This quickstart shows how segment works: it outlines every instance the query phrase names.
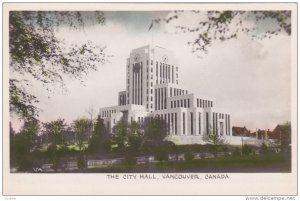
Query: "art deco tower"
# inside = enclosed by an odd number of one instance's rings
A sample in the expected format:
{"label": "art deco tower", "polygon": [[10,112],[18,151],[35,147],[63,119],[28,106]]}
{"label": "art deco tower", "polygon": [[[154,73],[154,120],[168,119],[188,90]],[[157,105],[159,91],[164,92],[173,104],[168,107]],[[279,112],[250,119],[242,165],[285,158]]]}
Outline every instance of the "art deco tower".
{"label": "art deco tower", "polygon": [[127,60],[126,89],[126,99],[127,104],[131,104],[144,105],[147,112],[154,112],[154,85],[157,85],[167,83],[178,84],[178,64],[175,57],[173,53],[161,47],[148,45],[135,49],[131,51],[130,56]]}

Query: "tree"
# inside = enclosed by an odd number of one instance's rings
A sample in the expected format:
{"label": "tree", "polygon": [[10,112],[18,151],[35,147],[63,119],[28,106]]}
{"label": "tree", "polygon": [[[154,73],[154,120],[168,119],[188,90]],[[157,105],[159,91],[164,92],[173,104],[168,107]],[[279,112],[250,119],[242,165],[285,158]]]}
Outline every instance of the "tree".
{"label": "tree", "polygon": [[94,121],[93,116],[95,112],[95,110],[93,106],[91,105],[86,111],[90,117],[91,125],[90,123],[91,128],[90,126],[90,133],[89,135],[90,137],[94,134],[92,134],[94,127],[93,128],[94,124]]}
{"label": "tree", "polygon": [[155,117],[147,122],[145,126],[145,140],[153,142],[153,144],[161,144],[164,140],[167,135],[167,123],[163,120],[157,117]]}
{"label": "tree", "polygon": [[210,132],[206,135],[203,136],[203,141],[207,142],[207,143],[212,146],[211,147],[212,150],[211,150],[215,157],[217,156],[217,154],[218,150],[221,145],[225,145],[227,144],[225,140],[222,136],[218,135],[217,132],[212,132],[212,131]]}
{"label": "tree", "polygon": [[66,132],[67,125],[64,119],[58,118],[60,119],[55,120],[50,122],[44,123],[44,129],[45,127],[44,134],[48,135],[48,139],[50,139],[51,144],[56,147],[58,146],[56,145],[62,145],[63,143],[63,135],[65,130]]}
{"label": "tree", "polygon": [[31,153],[36,149],[38,142],[37,138],[40,131],[40,125],[39,121],[33,119],[30,121],[25,121],[19,133],[12,135],[10,140],[11,140],[10,156],[11,164],[19,165],[19,170],[24,171],[32,171],[31,169],[33,166],[34,160],[33,162]]}
{"label": "tree", "polygon": [[209,132],[208,134],[203,136],[203,140],[209,144],[216,145],[220,145],[225,144],[225,139],[221,136],[216,133],[218,132]]}
{"label": "tree", "polygon": [[128,140],[128,148],[130,153],[129,154],[133,155],[137,154],[140,150],[143,141],[143,137],[144,135],[143,130],[141,124],[138,123],[134,121],[129,125]]}
{"label": "tree", "polygon": [[115,126],[114,125],[113,131],[113,135],[112,139],[114,143],[118,146],[118,151],[125,151],[125,149],[128,145],[128,138],[129,130],[129,126],[127,122],[123,120],[120,121],[119,120]]}
{"label": "tree", "polygon": [[291,146],[290,148],[291,140],[291,123],[289,122],[287,122],[280,126],[281,128],[281,136],[280,140],[281,150],[284,152],[291,152]]}
{"label": "tree", "polygon": [[101,119],[99,115],[98,117],[95,124],[93,133],[92,137],[89,142],[89,146],[88,148],[90,152],[94,153],[98,151],[103,151],[105,152],[110,150],[110,144],[109,135],[105,127],[102,119]]}
{"label": "tree", "polygon": [[81,45],[73,45],[69,46],[61,39],[57,38],[57,32],[60,27],[68,27],[74,30],[83,30],[85,26],[93,24],[104,25],[105,19],[103,13],[97,11],[93,12],[43,11],[11,11],[9,14],[9,42],[10,68],[11,76],[9,80],[9,96],[10,112],[16,114],[23,119],[37,118],[40,110],[36,105],[39,101],[38,97],[31,93],[27,88],[33,85],[31,79],[40,83],[49,92],[53,91],[56,84],[60,88],[67,90],[63,79],[66,76],[82,81],[84,77],[88,72],[98,70],[98,64],[104,64],[107,59],[105,52],[105,47],[101,47],[88,41]]}
{"label": "tree", "polygon": [[85,118],[81,118],[76,120],[73,122],[74,129],[76,133],[76,138],[79,148],[79,150],[81,153],[84,149],[84,142],[88,142],[88,135],[90,130],[90,126],[91,122],[87,119]]}
{"label": "tree", "polygon": [[[152,29],[153,25],[159,23],[174,23],[175,33],[181,33],[185,34],[188,33],[193,34],[193,40],[186,43],[191,46],[193,52],[200,56],[208,52],[208,47],[214,43],[220,41],[225,41],[237,38],[239,37],[241,33],[246,34],[253,39],[260,39],[269,38],[282,32],[288,35],[291,35],[291,11],[231,11],[227,10],[223,11],[179,11],[177,10],[172,12],[165,18],[154,19],[148,30]],[[190,18],[193,18],[195,23],[183,24],[177,21],[184,16],[183,15],[188,13],[191,14]],[[270,24],[274,23],[278,26],[265,26],[266,23]],[[252,24],[247,22],[253,22]]]}

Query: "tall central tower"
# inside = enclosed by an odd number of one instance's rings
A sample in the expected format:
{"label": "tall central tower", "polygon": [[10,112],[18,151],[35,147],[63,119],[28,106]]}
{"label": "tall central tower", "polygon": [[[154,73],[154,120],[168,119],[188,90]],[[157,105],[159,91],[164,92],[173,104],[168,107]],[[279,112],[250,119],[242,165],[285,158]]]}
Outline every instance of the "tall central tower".
{"label": "tall central tower", "polygon": [[128,59],[127,57],[126,90],[126,96],[127,104],[131,104],[144,105],[147,112],[154,112],[154,86],[157,85],[167,83],[178,84],[178,64],[176,59],[173,53],[159,46],[154,46],[148,45],[132,50]]}

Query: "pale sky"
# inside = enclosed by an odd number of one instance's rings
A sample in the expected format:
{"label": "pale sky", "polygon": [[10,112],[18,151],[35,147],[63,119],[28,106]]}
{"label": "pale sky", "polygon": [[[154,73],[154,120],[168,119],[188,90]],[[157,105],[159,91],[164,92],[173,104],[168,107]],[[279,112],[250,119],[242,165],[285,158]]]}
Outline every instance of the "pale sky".
{"label": "pale sky", "polygon": [[[86,78],[84,87],[76,80],[67,79],[66,84],[68,88],[68,94],[59,93],[49,94],[36,84],[32,89],[41,101],[38,106],[44,111],[40,114],[40,120],[45,121],[55,120],[60,117],[66,119],[68,123],[77,118],[88,115],[86,111],[91,105],[97,112],[100,107],[118,105],[118,92],[126,89],[126,59],[132,49],[152,43],[153,35],[153,43],[171,50],[177,57],[179,64],[179,83],[194,93],[215,98],[217,107],[231,114],[232,126],[245,126],[253,130],[257,128],[273,130],[276,125],[291,120],[291,92],[290,88],[291,72],[291,61],[290,57],[291,41],[290,37],[285,34],[280,34],[270,39],[258,40],[254,41],[244,35],[239,35],[238,39],[213,44],[209,49],[208,54],[199,58],[191,52],[191,47],[186,44],[194,35],[188,34],[174,34],[173,24],[180,23],[190,24],[195,23],[196,17],[186,13],[178,22],[156,26],[153,31],[147,32],[152,19],[168,16],[168,12],[105,12],[106,26],[96,26],[86,27],[84,31],[77,31],[60,28],[58,35],[69,43],[82,43],[90,40],[97,44],[107,46],[107,53],[113,55],[109,63],[99,67],[99,71],[90,73]],[[18,120],[13,119],[13,126],[17,128]]]}

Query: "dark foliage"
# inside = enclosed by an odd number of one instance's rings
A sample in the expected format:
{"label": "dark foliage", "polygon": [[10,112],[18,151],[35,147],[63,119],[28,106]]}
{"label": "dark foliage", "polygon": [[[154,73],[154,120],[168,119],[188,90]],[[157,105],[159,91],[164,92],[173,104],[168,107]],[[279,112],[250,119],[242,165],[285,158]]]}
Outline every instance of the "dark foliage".
{"label": "dark foliage", "polygon": [[145,126],[145,141],[150,141],[154,143],[155,144],[161,144],[164,140],[167,135],[167,123],[163,120],[157,117],[155,117],[147,122]]}
{"label": "dark foliage", "polygon": [[36,105],[38,98],[29,92],[25,87],[31,84],[28,80],[18,79],[18,75],[27,75],[42,84],[46,90],[50,92],[54,90],[54,86],[58,84],[59,88],[66,89],[64,82],[64,76],[68,76],[76,79],[82,82],[84,77],[88,72],[97,70],[99,65],[105,63],[107,57],[105,53],[105,47],[101,47],[93,44],[89,41],[82,45],[73,45],[69,48],[63,40],[59,39],[56,35],[58,29],[63,26],[73,29],[83,30],[85,26],[89,26],[92,24],[104,25],[104,14],[100,12],[71,12],[63,11],[57,12],[51,11],[11,11],[9,14],[9,40],[10,70],[11,72],[9,92],[10,96],[10,112],[15,112],[21,119],[33,118],[37,117],[39,110]]}
{"label": "dark foliage", "polygon": [[93,133],[92,137],[89,141],[89,145],[88,150],[90,153],[105,152],[103,153],[111,151],[110,150],[110,143],[109,134],[106,129],[104,125],[103,120],[99,117],[98,117],[95,124]]}
{"label": "dark foliage", "polygon": [[60,119],[59,117],[59,119],[49,122],[43,124],[44,129],[43,133],[49,137],[50,141],[50,143],[54,145],[54,146],[61,145],[64,143],[63,140],[63,134],[66,130],[67,125],[64,119]]}
{"label": "dark foliage", "polygon": [[[194,39],[187,44],[191,46],[193,52],[198,54],[207,53],[208,47],[217,41],[227,41],[238,37],[241,32],[248,35],[253,39],[260,39],[269,38],[282,32],[291,35],[291,11],[233,11],[229,10],[221,11],[179,11],[173,11],[167,18],[155,19],[150,26],[149,29],[153,27],[154,23],[168,23],[175,22],[182,17],[182,14],[189,12],[193,13],[198,20],[195,18],[195,26],[184,24],[175,25],[176,31],[175,33],[191,33],[195,35]],[[266,28],[265,23],[274,23],[277,25],[272,28]],[[250,21],[253,22],[254,26],[250,27],[246,24]]]}
{"label": "dark foliage", "polygon": [[31,162],[31,157],[29,156],[32,151],[36,148],[38,144],[37,141],[37,137],[40,130],[40,125],[38,121],[34,119],[30,120],[32,121],[26,121],[21,129],[19,133],[11,135],[11,139],[10,156],[11,164],[20,165],[21,170],[27,170],[28,167]]}

